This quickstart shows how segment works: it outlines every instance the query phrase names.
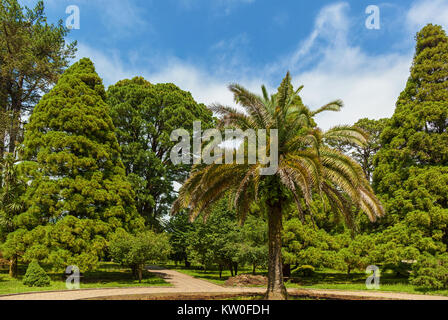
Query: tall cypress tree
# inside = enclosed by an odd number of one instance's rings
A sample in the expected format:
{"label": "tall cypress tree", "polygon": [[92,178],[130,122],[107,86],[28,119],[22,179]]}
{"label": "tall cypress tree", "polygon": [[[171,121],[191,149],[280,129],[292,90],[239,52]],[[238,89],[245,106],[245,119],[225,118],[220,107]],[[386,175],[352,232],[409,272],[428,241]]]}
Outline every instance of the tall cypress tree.
{"label": "tall cypress tree", "polygon": [[381,196],[386,208],[385,226],[390,228],[383,238],[397,242],[392,247],[396,248],[398,244],[412,247],[420,252],[436,253],[438,251],[445,251],[448,243],[448,80],[448,38],[445,32],[440,26],[429,24],[416,35],[417,46],[410,76],[405,89],[399,97],[394,114],[382,134],[381,138],[383,146],[375,160],[377,166],[374,175],[374,187]]}
{"label": "tall cypress tree", "polygon": [[120,158],[120,149],[114,131],[114,126],[105,101],[105,90],[92,62],[88,59],[82,59],[69,68],[50,92],[44,96],[33,112],[25,135],[24,148],[24,170],[30,182],[26,197],[27,211],[17,217],[17,223],[27,230],[31,230],[29,247],[24,257],[44,259],[60,267],[75,264],[84,269],[93,268],[106,247],[108,236],[119,227],[128,230],[139,228],[142,224],[142,219],[138,217],[133,200],[134,194],[130,185],[126,178],[123,164]]}

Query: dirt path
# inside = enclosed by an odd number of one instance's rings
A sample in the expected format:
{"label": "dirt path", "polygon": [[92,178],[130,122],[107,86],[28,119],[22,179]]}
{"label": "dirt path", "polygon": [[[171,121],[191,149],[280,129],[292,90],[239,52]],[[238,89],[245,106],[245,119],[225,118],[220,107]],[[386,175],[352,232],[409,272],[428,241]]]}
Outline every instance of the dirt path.
{"label": "dirt path", "polygon": [[[148,271],[155,273],[173,285],[172,287],[146,287],[124,288],[96,289],[91,289],[50,292],[41,292],[11,295],[0,296],[0,300],[73,300],[102,298],[115,299],[128,299],[134,296],[143,299],[153,296],[168,296],[177,295],[198,297],[210,295],[215,296],[236,294],[264,294],[265,288],[228,288],[172,270],[158,267],[149,267]],[[383,292],[359,291],[322,290],[308,289],[304,290],[292,289],[288,291],[292,294],[303,296],[309,296],[319,298],[356,300],[374,299],[427,300],[448,300],[448,297]]]}

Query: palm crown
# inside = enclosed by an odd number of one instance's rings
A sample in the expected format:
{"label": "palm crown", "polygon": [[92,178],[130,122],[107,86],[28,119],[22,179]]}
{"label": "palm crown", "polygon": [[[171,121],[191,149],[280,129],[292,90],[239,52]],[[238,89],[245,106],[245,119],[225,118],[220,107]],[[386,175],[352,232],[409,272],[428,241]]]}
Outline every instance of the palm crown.
{"label": "palm crown", "polygon": [[[356,203],[373,221],[384,213],[382,206],[375,196],[368,181],[364,177],[362,169],[353,159],[330,147],[325,142],[330,141],[354,142],[361,145],[367,142],[367,134],[360,129],[348,126],[338,126],[324,133],[316,125],[312,118],[323,111],[339,111],[343,105],[341,101],[334,101],[314,111],[310,111],[303,103],[298,94],[303,87],[293,91],[289,72],[281,85],[277,94],[269,96],[265,87],[262,87],[263,96],[257,96],[236,83],[228,87],[234,93],[235,102],[244,107],[245,113],[219,104],[212,105],[211,109],[221,117],[220,128],[236,128],[244,131],[248,129],[278,129],[279,166],[275,175],[284,187],[290,190],[302,219],[304,214],[303,204],[310,205],[313,193],[324,196],[333,209],[343,214],[347,222],[351,223],[351,205]],[[229,191],[232,196],[234,207],[243,221],[250,203],[258,200],[261,176],[259,169],[267,165],[259,163],[250,165],[246,160],[246,164],[230,164],[222,165],[214,164],[206,166],[199,165],[194,167],[189,178],[181,188],[178,199],[172,210],[177,211],[181,208],[191,208],[191,219],[196,218],[201,212],[208,213],[211,206]]]}

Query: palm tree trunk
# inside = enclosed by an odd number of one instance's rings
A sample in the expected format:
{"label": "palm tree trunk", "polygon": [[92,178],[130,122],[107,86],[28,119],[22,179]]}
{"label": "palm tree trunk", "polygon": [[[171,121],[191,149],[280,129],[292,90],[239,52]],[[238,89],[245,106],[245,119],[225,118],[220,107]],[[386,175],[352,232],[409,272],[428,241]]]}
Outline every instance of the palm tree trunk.
{"label": "palm tree trunk", "polygon": [[278,201],[275,205],[269,205],[268,219],[269,227],[269,250],[268,273],[268,286],[265,299],[270,300],[287,300],[287,292],[283,280],[282,259],[281,250],[282,242],[281,238],[283,229],[282,222],[282,209],[281,205]]}

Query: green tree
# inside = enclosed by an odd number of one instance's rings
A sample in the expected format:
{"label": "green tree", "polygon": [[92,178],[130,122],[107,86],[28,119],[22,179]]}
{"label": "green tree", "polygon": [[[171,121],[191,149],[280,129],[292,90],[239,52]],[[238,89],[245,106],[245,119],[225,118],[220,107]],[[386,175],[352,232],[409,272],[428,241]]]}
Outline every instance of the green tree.
{"label": "green tree", "polygon": [[50,282],[50,277],[46,274],[45,270],[39,265],[37,261],[34,261],[29,264],[25,275],[23,279],[23,284],[24,284],[30,287],[46,287],[50,286],[51,280]]}
{"label": "green tree", "polygon": [[322,228],[317,228],[311,223],[303,223],[299,218],[292,218],[285,221],[282,241],[283,243],[282,254],[285,265],[294,265],[290,272],[304,265],[310,265],[316,268],[326,267],[339,269],[337,253],[346,245],[345,241],[340,241],[348,234],[346,233],[335,235],[329,233]]}
{"label": "green tree", "polygon": [[152,84],[139,76],[131,80],[123,80],[110,87],[107,92],[107,100],[110,107],[110,113],[115,125],[117,138],[122,150],[122,156],[128,177],[136,193],[136,206],[139,213],[152,225],[158,224],[157,219],[168,213],[171,205],[175,198],[173,182],[181,183],[187,175],[191,166],[187,165],[174,165],[170,160],[170,152],[175,143],[170,140],[171,132],[182,127],[192,133],[193,127],[193,121],[200,120],[203,128],[209,128],[212,123],[212,113],[202,104],[196,103],[191,94],[180,89],[173,84]]}
{"label": "green tree", "polygon": [[402,254],[411,252],[414,258],[417,252],[434,254],[445,252],[448,241],[447,227],[448,223],[448,103],[448,38],[445,32],[440,26],[428,24],[416,36],[416,51],[410,75],[406,87],[399,97],[394,114],[381,135],[382,148],[375,157],[374,187],[381,196],[388,214],[383,224],[383,237],[379,239],[383,246],[387,246],[394,250],[397,262],[406,258]]}
{"label": "green tree", "polygon": [[411,277],[410,282],[415,285],[427,290],[437,290],[444,289],[448,288],[448,254],[445,253],[440,255],[434,256],[427,254],[422,256],[419,262],[413,266],[413,273]]}
{"label": "green tree", "polygon": [[[27,126],[24,144],[24,160],[22,164],[29,186],[25,195],[26,211],[16,217],[15,221],[20,228],[30,231],[27,238],[30,244],[24,257],[28,259],[43,259],[52,264],[62,268],[67,265],[76,265],[84,271],[95,267],[99,259],[105,252],[108,235],[118,228],[123,228],[129,231],[143,227],[143,223],[135,209],[131,185],[127,182],[123,165],[120,159],[119,147],[115,134],[112,120],[108,114],[108,108],[104,101],[105,93],[101,80],[95,71],[93,63],[85,58],[76,63],[66,71],[52,90],[44,96],[35,109]],[[12,233],[7,237],[16,237]]]}
{"label": "green tree", "polygon": [[[340,126],[323,133],[312,120],[315,115],[324,111],[339,111],[342,103],[338,101],[332,102],[313,112],[304,106],[298,94],[300,90],[294,90],[289,72],[275,95],[269,96],[265,87],[262,87],[263,96],[258,96],[237,85],[230,85],[230,89],[234,94],[235,101],[243,107],[246,113],[242,113],[232,108],[216,105],[212,109],[222,116],[221,128],[253,129],[256,133],[259,129],[278,129],[279,167],[273,176],[262,176],[259,170],[267,166],[259,161],[255,165],[249,164],[246,157],[245,164],[236,164],[196,166],[180,190],[179,197],[172,208],[174,212],[184,208],[191,208],[192,219],[200,213],[210,213],[209,207],[228,192],[232,194],[234,205],[243,222],[252,201],[258,201],[266,212],[268,217],[269,239],[268,287],[266,295],[267,299],[285,299],[287,295],[283,280],[281,246],[283,211],[291,200],[295,202],[298,211],[302,219],[305,212],[303,202],[307,208],[311,204],[314,192],[324,196],[335,211],[347,217],[348,222],[352,214],[350,200],[364,210],[372,220],[383,214],[382,206],[376,198],[361,168],[354,160],[338,151],[328,147],[326,140],[356,141],[361,144],[366,143],[366,136],[360,129],[344,126]],[[267,144],[269,147],[271,137],[267,136]],[[240,146],[247,147],[247,140]]]}
{"label": "green tree", "polygon": [[21,139],[20,133],[22,117],[31,111],[40,98],[42,94],[48,92],[49,88],[54,85],[61,74],[68,65],[70,60],[74,57],[76,42],[66,44],[65,38],[69,31],[60,20],[58,24],[48,24],[44,11],[43,1],[38,1],[33,10],[21,6],[17,0],[0,0],[0,117],[4,121],[0,121],[0,158],[9,146],[9,152],[13,153],[16,146]]}
{"label": "green tree", "polygon": [[[24,194],[26,189],[26,185],[22,176],[18,169],[16,156],[8,153],[5,158],[0,160],[1,185],[0,192],[0,243],[4,242],[9,234],[17,229],[14,219],[17,215],[21,213],[24,208],[22,197]],[[8,255],[10,262],[9,275],[14,278],[17,277],[18,269],[18,257],[16,254]]]}
{"label": "green tree", "polygon": [[147,264],[154,263],[159,263],[165,261],[169,256],[171,249],[167,234],[157,234],[152,231],[148,231],[140,232],[135,235],[130,234],[121,229],[112,236],[109,247],[109,252],[114,261],[131,268],[134,274],[141,284],[144,269]]}
{"label": "green tree", "polygon": [[346,233],[345,237],[338,237],[344,243],[344,247],[338,251],[336,259],[337,261],[335,265],[337,269],[344,270],[350,275],[351,271],[357,269],[363,269],[372,264],[373,258],[372,251],[376,250],[375,249],[375,243],[372,236],[368,235],[359,235],[353,238],[349,237]]}
{"label": "green tree", "polygon": [[381,142],[380,137],[383,130],[387,123],[388,119],[373,120],[366,118],[362,118],[353,125],[368,133],[368,142],[364,145],[360,145],[350,142],[329,142],[329,144],[347,154],[357,161],[362,167],[367,179],[370,181],[375,168],[374,165],[374,158],[381,147]]}
{"label": "green tree", "polygon": [[165,227],[166,232],[170,235],[170,244],[172,248],[170,259],[176,262],[183,261],[185,265],[185,267],[189,268],[191,264],[187,251],[189,234],[194,230],[195,225],[190,222],[188,215],[185,211],[184,213],[180,213],[171,217],[169,221]]}
{"label": "green tree", "polygon": [[268,243],[267,222],[261,218],[251,215],[241,228],[240,235],[240,239],[236,244],[238,251],[237,250],[238,261],[243,265],[249,264],[252,268],[252,272],[255,276],[257,267],[266,267],[268,259]]}
{"label": "green tree", "polygon": [[235,219],[235,212],[228,209],[228,199],[224,198],[213,206],[212,210],[213,214],[209,216],[203,215],[203,221],[199,220],[195,221],[193,230],[189,232],[187,240],[188,245],[187,252],[194,262],[201,264],[206,270],[216,263],[220,271],[220,278],[224,267],[228,267],[232,276],[238,272],[238,245],[240,242],[240,229]]}

